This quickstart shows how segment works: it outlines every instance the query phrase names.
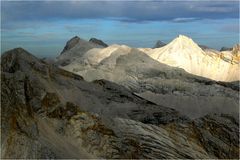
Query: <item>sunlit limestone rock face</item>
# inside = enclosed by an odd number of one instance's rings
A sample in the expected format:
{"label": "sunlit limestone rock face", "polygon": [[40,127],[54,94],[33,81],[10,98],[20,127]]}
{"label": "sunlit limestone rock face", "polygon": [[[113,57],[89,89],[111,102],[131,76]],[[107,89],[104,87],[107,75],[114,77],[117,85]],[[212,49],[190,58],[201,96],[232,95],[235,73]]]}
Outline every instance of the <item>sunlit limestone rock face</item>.
{"label": "sunlit limestone rock face", "polygon": [[154,49],[147,52],[147,54],[156,60],[162,63],[172,66],[182,68],[186,71],[192,74],[208,78],[219,81],[234,81],[239,80],[239,61],[231,60],[224,60],[226,59],[220,55],[222,54],[212,53],[210,54],[203,51],[197,44],[193,42],[193,40],[183,35],[179,35],[179,36],[167,45],[163,47]]}

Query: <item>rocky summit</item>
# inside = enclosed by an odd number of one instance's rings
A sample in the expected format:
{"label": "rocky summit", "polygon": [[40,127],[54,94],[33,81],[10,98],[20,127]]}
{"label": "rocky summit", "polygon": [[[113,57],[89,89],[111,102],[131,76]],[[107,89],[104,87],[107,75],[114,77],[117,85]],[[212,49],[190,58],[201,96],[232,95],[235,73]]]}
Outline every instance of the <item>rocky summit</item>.
{"label": "rocky summit", "polygon": [[92,38],[88,41],[99,45],[100,45],[104,47],[108,47],[108,45],[101,40],[94,38]]}
{"label": "rocky summit", "polygon": [[69,50],[75,46],[80,40],[81,39],[77,36],[76,36],[72,38],[66,43],[66,45],[61,53],[61,54]]}
{"label": "rocky summit", "polygon": [[[197,110],[195,104],[183,98],[191,96],[190,99],[194,97],[212,98],[212,104],[221,99],[220,97],[225,98],[226,105],[237,103],[239,87],[237,83],[218,82],[192,75],[181,69],[168,66],[153,59],[140,50],[118,45],[101,48],[96,44],[96,48],[87,41],[76,38],[68,43],[65,51],[61,54],[56,63],[49,63],[38,58],[22,48],[17,48],[3,53],[1,57],[1,158],[46,159],[60,158],[97,159],[103,158],[110,159],[116,158],[123,159],[184,159],[188,158],[215,159],[239,159],[239,121],[233,106],[232,112],[225,112],[220,106],[216,112],[208,110],[193,116],[188,108],[182,113],[177,107],[185,108],[183,104],[178,106],[177,96],[181,96],[182,101],[194,110]],[[171,101],[177,101],[173,107],[168,103],[160,104],[140,93],[150,93],[159,94],[173,97]],[[79,64],[82,68],[74,68],[75,70],[70,72],[66,66]],[[58,61],[64,61],[67,57],[69,64],[64,67]],[[83,49],[83,44],[89,47]],[[134,59],[136,65],[131,65]],[[112,72],[119,76],[114,77]],[[105,72],[102,77],[98,76]],[[72,60],[69,55],[74,56]],[[79,73],[84,74],[82,78]],[[83,77],[88,78],[86,82]],[[211,104],[206,107],[211,108]]]}

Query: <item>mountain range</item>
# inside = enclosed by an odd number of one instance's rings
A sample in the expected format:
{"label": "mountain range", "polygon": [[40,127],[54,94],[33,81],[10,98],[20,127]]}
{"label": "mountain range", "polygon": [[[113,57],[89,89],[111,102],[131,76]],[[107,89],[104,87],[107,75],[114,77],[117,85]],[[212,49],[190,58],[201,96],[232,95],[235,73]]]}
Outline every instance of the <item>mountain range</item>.
{"label": "mountain range", "polygon": [[[158,61],[164,64],[175,67],[184,69],[186,72],[203,77],[218,81],[235,81],[239,80],[239,76],[238,72],[239,66],[239,60],[240,54],[239,49],[235,49],[237,52],[233,53],[234,48],[239,48],[238,44],[230,51],[222,51],[222,52],[208,48],[204,47],[204,50],[190,38],[182,35],[179,35],[178,37],[166,45],[164,45],[161,47],[155,47],[154,49],[148,48],[136,48],[149,56],[153,59]],[[80,43],[76,44],[74,48],[69,50],[63,55],[59,56],[58,59],[63,59],[68,60],[74,57],[72,54],[73,52],[77,57],[84,56],[85,61],[88,61],[90,56],[90,61],[99,60],[97,61],[103,60],[109,57],[116,52],[113,52],[118,49],[123,47],[119,45],[112,45],[108,47],[106,45],[100,45],[95,43],[98,47],[94,46],[86,41],[81,39]],[[107,48],[101,51],[94,48],[101,48],[106,46]],[[123,54],[127,53],[127,50],[122,52]],[[79,49],[84,46],[86,49]],[[124,46],[127,48],[131,49],[129,46]],[[102,59],[98,59],[101,55]],[[65,47],[69,46],[67,43]],[[88,45],[84,44],[88,43]],[[84,45],[80,44],[83,43]]]}
{"label": "mountain range", "polygon": [[218,51],[208,48],[203,49],[188,37],[181,35],[171,42],[159,48],[134,48],[124,45],[109,45],[93,37],[88,41],[76,36],[69,40],[57,58],[53,61],[39,59],[24,49],[16,48],[3,53],[1,59],[1,157],[13,159],[18,158],[40,159],[45,158],[96,158],[146,159],[199,158],[203,159],[230,158],[239,158],[239,63],[240,59],[239,44],[229,51]]}
{"label": "mountain range", "polygon": [[[217,54],[210,50],[204,51],[188,37],[181,35],[175,39],[164,47],[155,49],[145,48],[133,48],[123,45],[113,45],[103,48],[90,48],[86,51],[79,50],[84,40],[73,48],[60,55],[57,59],[56,64],[66,70],[82,76],[85,80],[90,81],[101,79],[106,79],[128,88],[133,92],[160,105],[164,105],[172,107],[189,116],[198,117],[208,113],[217,112],[230,113],[234,114],[238,117],[238,94],[239,63],[234,59],[234,64],[226,60],[227,58],[220,55],[226,55],[226,53],[221,53]],[[212,77],[228,80],[232,78],[233,82],[221,82],[208,79]],[[199,73],[205,74],[205,77],[199,77]],[[228,90],[229,85],[235,90]],[[185,67],[191,72],[186,72]],[[238,52],[233,54],[239,55],[239,49]],[[228,84],[228,88],[226,86],[221,84]]]}

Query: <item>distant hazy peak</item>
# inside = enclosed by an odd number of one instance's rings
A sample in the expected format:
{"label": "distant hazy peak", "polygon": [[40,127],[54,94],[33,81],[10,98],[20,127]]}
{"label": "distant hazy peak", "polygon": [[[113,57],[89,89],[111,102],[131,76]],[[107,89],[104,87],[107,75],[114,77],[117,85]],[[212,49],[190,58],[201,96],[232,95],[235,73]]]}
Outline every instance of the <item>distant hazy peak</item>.
{"label": "distant hazy peak", "polygon": [[92,38],[88,41],[96,44],[97,44],[104,47],[108,47],[108,45],[101,40],[100,39]]}
{"label": "distant hazy peak", "polygon": [[202,49],[204,50],[209,49],[213,49],[209,47],[208,46],[199,44],[198,46]]}
{"label": "distant hazy peak", "polygon": [[158,40],[153,48],[158,48],[162,47],[166,45],[165,43],[159,40]]}
{"label": "distant hazy peak", "polygon": [[62,52],[61,53],[62,55],[65,51],[69,50],[75,46],[80,40],[81,39],[77,36],[75,36],[68,41],[67,42]]}
{"label": "distant hazy peak", "polygon": [[223,47],[219,50],[222,51],[232,51],[233,48]]}

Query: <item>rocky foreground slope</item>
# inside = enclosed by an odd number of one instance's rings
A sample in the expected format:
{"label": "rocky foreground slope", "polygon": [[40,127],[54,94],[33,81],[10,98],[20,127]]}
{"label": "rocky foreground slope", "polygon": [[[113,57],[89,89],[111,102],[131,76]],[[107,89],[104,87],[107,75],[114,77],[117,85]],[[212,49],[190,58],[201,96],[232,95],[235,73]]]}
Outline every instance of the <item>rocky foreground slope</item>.
{"label": "rocky foreground slope", "polygon": [[[81,43],[77,43],[75,47],[59,56],[56,64],[65,70],[69,71],[82,76],[88,81],[92,81],[100,79],[105,79],[114,82],[127,88],[144,98],[160,105],[172,107],[182,113],[187,115],[192,118],[198,118],[207,114],[214,113],[225,113],[230,114],[238,118],[239,110],[239,81],[231,82],[220,82],[190,74],[180,68],[167,65],[156,60],[150,57],[147,53],[164,48],[164,47],[153,49],[139,49],[133,48],[123,45],[113,45],[103,48],[93,48],[86,51],[79,50],[81,47]],[[189,59],[189,64],[193,65],[197,69],[202,67],[200,63],[201,56],[211,57],[197,46],[199,45],[192,44],[194,42],[185,37],[179,37],[170,44],[167,45],[168,47],[173,45],[175,46],[174,50],[184,50],[177,56],[176,60],[182,56],[182,58],[186,57],[186,61],[190,58],[186,55],[192,50],[192,56],[200,62],[195,65]],[[233,76],[237,77],[238,75],[235,69]],[[195,49],[191,50],[191,45],[195,45]],[[166,60],[171,61],[171,57],[166,57]],[[221,66],[223,71],[225,66]],[[182,39],[187,39],[186,41],[182,41]],[[197,57],[199,53],[201,55]],[[229,63],[224,61],[223,63]],[[227,76],[225,73],[223,76]]]}
{"label": "rocky foreground slope", "polygon": [[1,57],[1,131],[1,158],[111,158],[239,158],[239,123],[233,116],[226,114],[213,114],[192,120],[173,109],[155,104],[141,98],[123,87],[105,80],[99,80],[92,82],[87,82],[80,76],[64,70],[40,60],[21,48],[17,48],[4,53]]}

